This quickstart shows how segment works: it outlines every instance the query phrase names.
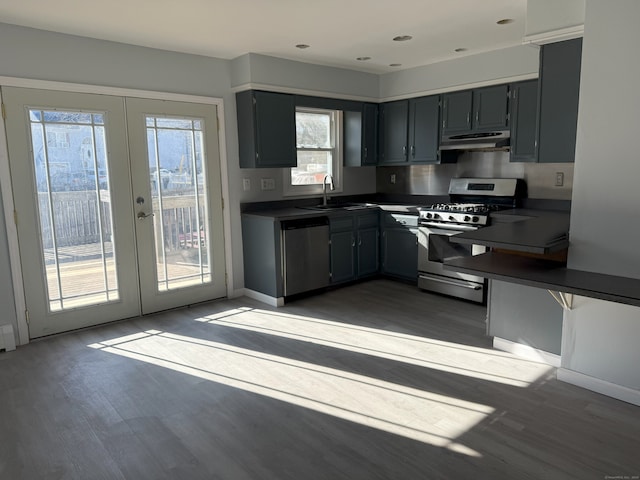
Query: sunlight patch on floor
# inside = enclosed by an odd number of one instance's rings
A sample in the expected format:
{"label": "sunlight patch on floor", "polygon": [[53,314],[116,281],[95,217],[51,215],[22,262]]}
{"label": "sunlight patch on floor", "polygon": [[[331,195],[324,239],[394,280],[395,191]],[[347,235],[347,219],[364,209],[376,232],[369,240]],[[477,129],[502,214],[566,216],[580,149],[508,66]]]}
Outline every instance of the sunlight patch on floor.
{"label": "sunlight patch on floor", "polygon": [[[525,388],[535,381],[551,372],[553,368],[547,365],[517,358],[508,353],[395,332],[273,311],[242,307],[228,310],[196,319],[197,321],[308,342],[406,363],[455,374]],[[510,362],[505,362],[504,358],[509,358]]]}
{"label": "sunlight patch on floor", "polygon": [[153,330],[91,344],[89,347],[113,354],[163,367],[179,372],[273,398],[364,425],[471,456],[482,456],[477,451],[457,442],[457,438],[493,413],[493,407],[404,386],[344,371],[202,339]]}

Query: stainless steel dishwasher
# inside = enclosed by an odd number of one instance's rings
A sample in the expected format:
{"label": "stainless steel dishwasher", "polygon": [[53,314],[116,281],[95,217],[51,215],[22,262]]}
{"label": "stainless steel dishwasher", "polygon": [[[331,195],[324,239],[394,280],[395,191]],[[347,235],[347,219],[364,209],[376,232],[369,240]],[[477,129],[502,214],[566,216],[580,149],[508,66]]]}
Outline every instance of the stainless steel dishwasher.
{"label": "stainless steel dishwasher", "polygon": [[329,222],[327,217],[313,217],[304,219],[286,220],[281,222],[283,275],[284,287],[284,297],[329,286],[330,274],[329,237]]}

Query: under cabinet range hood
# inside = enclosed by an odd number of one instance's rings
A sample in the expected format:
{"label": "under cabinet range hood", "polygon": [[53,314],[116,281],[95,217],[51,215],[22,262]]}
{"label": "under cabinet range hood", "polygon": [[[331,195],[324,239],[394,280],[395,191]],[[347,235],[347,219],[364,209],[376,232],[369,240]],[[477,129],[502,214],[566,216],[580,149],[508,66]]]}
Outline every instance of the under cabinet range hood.
{"label": "under cabinet range hood", "polygon": [[443,135],[439,148],[442,151],[459,150],[465,151],[469,150],[482,151],[508,151],[510,146],[510,130],[499,130],[495,131],[452,135]]}

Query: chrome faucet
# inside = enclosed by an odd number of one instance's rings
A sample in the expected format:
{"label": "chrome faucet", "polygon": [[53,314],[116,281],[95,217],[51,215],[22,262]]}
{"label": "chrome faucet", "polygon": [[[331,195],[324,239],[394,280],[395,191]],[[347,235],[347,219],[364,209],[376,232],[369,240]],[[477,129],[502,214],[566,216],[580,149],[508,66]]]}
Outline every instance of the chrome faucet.
{"label": "chrome faucet", "polygon": [[331,191],[335,190],[335,187],[334,180],[331,174],[326,174],[323,179],[323,206],[327,206],[327,189],[326,191],[327,183],[327,177],[329,180],[329,186]]}

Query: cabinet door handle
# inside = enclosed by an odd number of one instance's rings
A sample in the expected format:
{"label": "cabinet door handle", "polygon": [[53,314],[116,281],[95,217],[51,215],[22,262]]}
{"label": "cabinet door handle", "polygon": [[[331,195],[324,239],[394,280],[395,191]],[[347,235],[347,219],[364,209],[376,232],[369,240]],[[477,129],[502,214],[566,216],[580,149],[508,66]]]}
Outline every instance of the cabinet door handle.
{"label": "cabinet door handle", "polygon": [[406,158],[407,152],[407,148],[406,146],[407,145],[403,146],[403,156],[405,156]]}
{"label": "cabinet door handle", "polygon": [[414,159],[415,157],[415,145],[412,145],[411,148],[411,155]]}
{"label": "cabinet door handle", "polygon": [[355,247],[356,243],[355,238],[352,234],[352,247]]}
{"label": "cabinet door handle", "polygon": [[364,157],[366,160],[368,153],[368,151],[367,147],[364,147]]}
{"label": "cabinet door handle", "polygon": [[470,124],[470,117],[471,113],[469,112],[468,111],[467,118],[466,122],[469,127]]}
{"label": "cabinet door handle", "polygon": [[479,111],[476,111],[475,121],[477,125],[479,121]]}

